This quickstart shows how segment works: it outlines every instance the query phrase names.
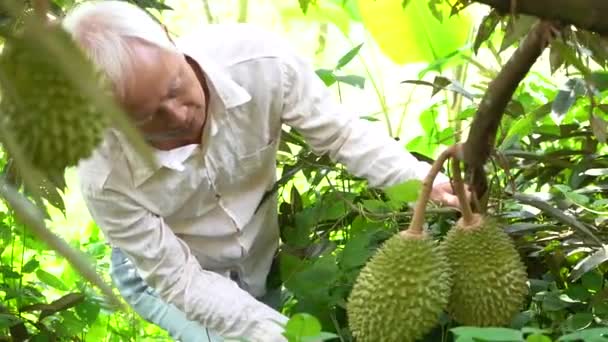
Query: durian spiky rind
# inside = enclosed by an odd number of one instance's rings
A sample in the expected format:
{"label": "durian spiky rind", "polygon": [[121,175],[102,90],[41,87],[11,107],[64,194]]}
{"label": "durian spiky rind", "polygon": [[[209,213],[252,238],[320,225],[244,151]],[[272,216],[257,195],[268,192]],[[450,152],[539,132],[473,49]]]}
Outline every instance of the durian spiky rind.
{"label": "durian spiky rind", "polygon": [[[103,133],[109,122],[105,114],[92,105],[91,100],[82,95],[78,88],[62,71],[54,59],[27,40],[25,34],[19,34],[7,41],[0,57],[0,67],[3,71],[0,81],[2,88],[2,98],[0,102],[0,110],[3,119],[0,123],[12,135],[32,164],[45,171],[61,171],[67,167],[76,165],[78,161],[89,156],[102,139]],[[51,26],[45,34],[52,35],[77,51],[74,55],[86,58],[64,30],[59,27]],[[80,76],[91,82],[98,82],[101,90],[108,90],[104,85],[96,70],[91,65],[90,74]]]}
{"label": "durian spiky rind", "polygon": [[349,324],[352,333],[359,342],[394,341],[404,342],[415,341],[426,334],[437,325],[440,314],[445,310],[449,297],[451,281],[448,262],[437,243],[428,238],[409,238],[397,234],[385,242],[362,269],[354,285],[348,300],[347,309]]}
{"label": "durian spiky rind", "polygon": [[450,262],[453,282],[448,311],[451,317],[460,324],[476,326],[507,326],[523,306],[528,290],[526,269],[511,239],[504,231],[497,221],[489,218],[484,218],[471,227],[464,227],[460,225],[449,231],[442,244],[447,257]]}

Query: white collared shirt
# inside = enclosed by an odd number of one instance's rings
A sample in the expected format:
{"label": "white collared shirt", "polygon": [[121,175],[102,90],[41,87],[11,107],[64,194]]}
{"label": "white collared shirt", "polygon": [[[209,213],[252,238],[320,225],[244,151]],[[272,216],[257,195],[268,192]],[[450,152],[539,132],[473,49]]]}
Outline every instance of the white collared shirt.
{"label": "white collared shirt", "polygon": [[[300,131],[316,154],[327,153],[332,159],[345,165],[352,174],[366,178],[371,186],[382,187],[413,179],[423,179],[430,165],[418,161],[381,129],[345,110],[317,76],[312,66],[293,52],[286,43],[269,33],[245,24],[205,25],[176,42],[180,49],[199,63],[210,86],[208,123],[200,145],[188,145],[169,151],[155,151],[159,167],[149,168],[121,134],[112,129],[92,157],[82,162],[79,169],[82,192],[90,212],[109,242],[130,257],[147,283],[158,291],[164,300],[172,302],[194,320],[224,336],[232,338],[244,337],[251,341],[286,341],[275,321],[285,323],[287,318],[254,299],[265,293],[265,280],[279,243],[276,198],[267,201],[255,212],[264,194],[276,180],[276,156],[282,125],[288,125]],[[238,285],[227,276],[231,272],[238,274]]]}

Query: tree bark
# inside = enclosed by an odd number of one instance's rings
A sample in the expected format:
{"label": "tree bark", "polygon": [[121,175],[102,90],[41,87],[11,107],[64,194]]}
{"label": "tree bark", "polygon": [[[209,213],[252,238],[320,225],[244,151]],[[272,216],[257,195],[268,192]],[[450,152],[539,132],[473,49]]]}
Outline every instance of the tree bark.
{"label": "tree bark", "polygon": [[494,149],[496,134],[504,112],[519,84],[524,78],[543,51],[547,45],[551,23],[539,21],[533,28],[488,87],[481,102],[471,125],[470,132],[464,147],[464,158],[470,175],[468,180],[478,198],[482,198],[487,190],[487,182],[483,167]]}
{"label": "tree bark", "polygon": [[604,0],[503,0],[473,0],[473,1],[491,6],[505,13],[515,12],[535,16],[542,19],[559,22],[562,24],[570,24],[580,28],[606,35],[608,34],[608,22],[605,18],[608,13],[608,1]]}

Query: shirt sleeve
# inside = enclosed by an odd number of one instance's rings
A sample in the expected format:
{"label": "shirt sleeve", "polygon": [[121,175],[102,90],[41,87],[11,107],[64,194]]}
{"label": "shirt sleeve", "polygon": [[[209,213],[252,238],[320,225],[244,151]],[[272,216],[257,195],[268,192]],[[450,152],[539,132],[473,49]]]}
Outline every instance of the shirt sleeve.
{"label": "shirt sleeve", "polygon": [[[336,101],[327,87],[316,74],[311,64],[295,54],[288,54],[282,63],[283,87],[283,109],[282,118],[284,123],[298,130],[305,138],[316,154],[327,154],[333,161],[343,163],[349,172],[359,177],[365,178],[372,187],[385,187],[413,179],[423,180],[430,168],[430,164],[419,161],[398,142],[392,138],[381,128],[348,112],[343,105]],[[435,184],[450,181],[445,175],[440,173],[435,180]]]}
{"label": "shirt sleeve", "polygon": [[148,285],[156,289],[164,301],[173,303],[191,319],[227,338],[245,338],[250,341],[286,342],[281,325],[286,323],[287,318],[244,291],[233,281],[213,272],[202,269],[199,263],[183,240],[176,236],[162,218],[141,207],[126,195],[111,190],[91,191],[83,191],[83,195],[92,217],[110,242],[121,249],[132,261]]}

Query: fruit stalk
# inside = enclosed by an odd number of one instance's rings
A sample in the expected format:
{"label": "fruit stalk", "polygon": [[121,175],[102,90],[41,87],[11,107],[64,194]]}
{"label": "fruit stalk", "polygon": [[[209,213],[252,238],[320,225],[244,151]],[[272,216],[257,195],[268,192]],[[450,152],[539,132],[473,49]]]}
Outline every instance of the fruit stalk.
{"label": "fruit stalk", "polygon": [[440,171],[443,165],[448,158],[455,156],[457,151],[461,148],[461,144],[456,144],[449,147],[441,153],[432,165],[423,182],[422,190],[419,198],[415,206],[412,220],[408,229],[402,232],[403,235],[423,235],[423,227],[425,220],[426,205],[430,197],[432,190],[434,181],[437,175]]}
{"label": "fruit stalk", "polygon": [[452,161],[453,179],[453,185],[455,193],[459,200],[463,223],[466,225],[471,225],[475,222],[471,206],[467,197],[465,191],[464,183],[461,175],[460,160],[454,157]]}

